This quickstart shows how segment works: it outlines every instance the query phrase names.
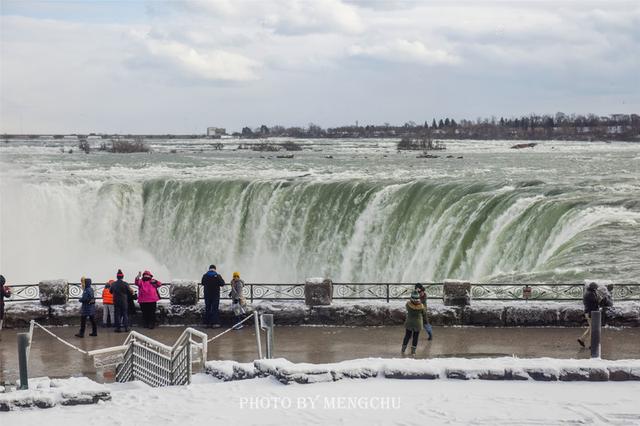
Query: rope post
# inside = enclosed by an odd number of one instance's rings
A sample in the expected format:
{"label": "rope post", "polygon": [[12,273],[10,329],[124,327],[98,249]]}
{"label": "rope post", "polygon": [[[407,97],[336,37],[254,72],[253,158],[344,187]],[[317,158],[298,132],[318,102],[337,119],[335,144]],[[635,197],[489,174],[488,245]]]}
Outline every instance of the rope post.
{"label": "rope post", "polygon": [[274,322],[273,321],[273,314],[263,314],[261,317],[262,325],[266,330],[267,335],[266,350],[267,351],[266,358],[268,359],[272,359],[273,355],[274,342],[273,335]]}
{"label": "rope post", "polygon": [[591,358],[601,358],[601,313],[598,309],[598,311],[592,311],[591,314]]}
{"label": "rope post", "polygon": [[261,341],[260,331],[259,318],[259,314],[257,310],[254,310],[253,314],[254,320],[255,329],[256,337],[258,352],[258,358],[261,359],[263,358],[262,352]]}
{"label": "rope post", "polygon": [[32,343],[33,335],[35,324],[35,320],[31,320],[28,334],[29,336],[29,340],[27,348],[27,354],[26,352],[27,358],[27,363],[29,359],[31,345]]}
{"label": "rope post", "polygon": [[19,368],[20,384],[20,389],[24,390],[28,389],[28,379],[27,356],[27,351],[29,343],[29,333],[17,333],[18,353]]}

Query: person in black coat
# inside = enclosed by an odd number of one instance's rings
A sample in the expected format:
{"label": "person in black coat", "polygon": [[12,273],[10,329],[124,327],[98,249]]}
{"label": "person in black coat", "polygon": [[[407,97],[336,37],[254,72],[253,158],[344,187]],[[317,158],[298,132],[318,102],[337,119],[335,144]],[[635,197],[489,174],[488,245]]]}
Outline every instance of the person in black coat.
{"label": "person in black coat", "polygon": [[83,293],[79,300],[82,304],[81,309],[81,324],[80,331],[74,336],[84,338],[87,317],[90,321],[92,326],[92,332],[89,336],[97,336],[97,326],[95,320],[95,296],[94,291],[91,285],[93,281],[89,278],[81,277],[81,283],[83,287]]}
{"label": "person in black coat", "polygon": [[203,316],[203,321],[206,327],[209,328],[220,327],[219,320],[219,312],[220,290],[225,284],[225,282],[221,275],[217,273],[215,265],[211,264],[209,268],[208,272],[203,275],[201,282],[204,290],[205,308]]}
{"label": "person in black coat", "polygon": [[11,292],[7,285],[6,287],[5,285],[6,281],[3,275],[0,275],[0,332],[2,329],[4,318],[4,298],[6,297],[7,298],[11,296]]}
{"label": "person in black coat", "polygon": [[132,292],[128,283],[123,280],[124,276],[123,272],[119,269],[116,276],[117,280],[111,285],[110,291],[113,295],[114,307],[115,332],[121,332],[121,327],[124,327],[125,331],[129,331],[128,307]]}
{"label": "person in black coat", "polygon": [[578,343],[583,347],[585,347],[585,341],[590,343],[591,339],[591,312],[599,310],[599,306],[596,291],[598,288],[598,284],[592,281],[587,288],[583,296],[584,314],[587,321],[587,328],[578,340]]}

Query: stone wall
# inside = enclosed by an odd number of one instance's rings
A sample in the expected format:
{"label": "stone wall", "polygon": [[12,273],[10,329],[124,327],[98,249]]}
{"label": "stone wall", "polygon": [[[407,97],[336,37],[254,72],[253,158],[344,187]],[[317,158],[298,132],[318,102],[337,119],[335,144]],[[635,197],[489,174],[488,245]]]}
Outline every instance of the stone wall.
{"label": "stone wall", "polygon": [[[581,303],[562,302],[476,302],[468,306],[446,306],[442,303],[428,302],[429,321],[435,326],[489,326],[493,327],[550,326],[578,327],[585,325]],[[334,302],[328,306],[307,307],[303,301],[280,302],[270,301],[261,301],[248,305],[249,312],[254,309],[273,314],[276,325],[331,325],[364,326],[403,325],[406,316],[405,301]],[[7,327],[26,327],[32,318],[42,324],[57,325],[78,325],[80,320],[80,303],[75,300],[63,305],[42,306],[39,302],[7,302],[6,307],[5,323]],[[158,304],[157,317],[160,324],[169,325],[198,325],[202,323],[203,301],[193,305],[173,305],[164,300]],[[640,302],[619,302],[607,313],[605,325],[633,327],[640,327]],[[226,325],[232,324],[233,314],[229,301],[222,301],[220,306],[221,322]],[[99,301],[96,306],[98,319],[102,318],[102,305]],[[133,317],[134,324],[139,324],[140,314],[139,309]]]}

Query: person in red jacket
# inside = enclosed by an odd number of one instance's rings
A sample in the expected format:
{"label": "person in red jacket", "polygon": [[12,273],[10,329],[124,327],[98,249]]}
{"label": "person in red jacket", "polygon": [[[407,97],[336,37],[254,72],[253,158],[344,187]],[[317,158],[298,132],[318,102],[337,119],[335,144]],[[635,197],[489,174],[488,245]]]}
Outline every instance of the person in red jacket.
{"label": "person in red jacket", "polygon": [[142,273],[140,271],[135,279],[135,285],[138,286],[138,302],[142,311],[143,321],[144,328],[154,329],[156,322],[156,308],[158,300],[160,299],[158,289],[163,284],[161,282],[153,278],[153,275],[147,270]]}
{"label": "person in red jacket", "polygon": [[116,281],[110,279],[105,285],[102,291],[103,311],[103,327],[111,327],[113,322],[115,324],[114,309],[113,300],[113,296],[110,291],[111,284]]}

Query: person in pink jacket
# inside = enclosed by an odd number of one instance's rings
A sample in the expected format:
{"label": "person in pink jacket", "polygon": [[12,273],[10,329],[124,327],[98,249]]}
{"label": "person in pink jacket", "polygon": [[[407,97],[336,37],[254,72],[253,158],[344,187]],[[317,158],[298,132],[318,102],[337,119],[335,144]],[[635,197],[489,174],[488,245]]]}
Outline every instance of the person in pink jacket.
{"label": "person in pink jacket", "polygon": [[138,301],[141,309],[143,320],[143,324],[145,328],[154,329],[156,322],[156,311],[157,301],[160,299],[158,289],[162,284],[162,283],[155,279],[153,279],[153,275],[147,270],[142,273],[140,271],[135,279],[135,284],[138,288]]}

